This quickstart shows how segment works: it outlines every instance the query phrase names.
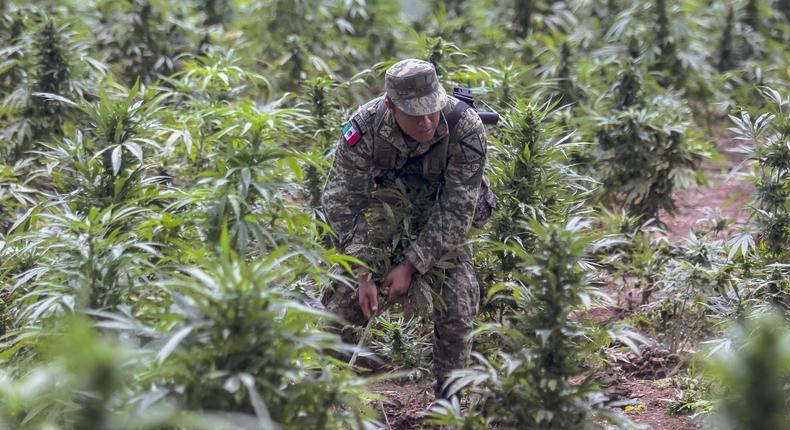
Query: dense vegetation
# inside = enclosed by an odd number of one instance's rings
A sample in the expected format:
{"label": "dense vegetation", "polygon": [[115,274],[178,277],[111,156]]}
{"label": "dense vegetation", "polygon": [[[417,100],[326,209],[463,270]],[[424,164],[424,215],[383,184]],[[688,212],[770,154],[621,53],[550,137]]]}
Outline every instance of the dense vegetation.
{"label": "dense vegetation", "polygon": [[[318,201],[340,127],[357,105],[383,92],[382,72],[399,58],[416,57],[433,62],[446,88],[471,86],[484,107],[502,113],[500,125],[490,128],[487,173],[500,204],[486,228],[473,232],[482,301],[475,334],[475,359],[451,381],[449,389],[467,399],[437,402],[426,414],[426,423],[464,429],[561,429],[632,424],[608,398],[601,374],[631,349],[633,357],[663,347],[680,361],[672,376],[680,388],[671,408],[713,428],[788,428],[790,372],[790,79],[790,2],[781,0],[536,1],[231,0],[0,1],[0,429],[366,429],[387,424],[370,399],[371,379],[327,352],[351,348],[324,328],[333,318],[316,304],[319,293],[333,282],[346,281],[352,259],[337,252]],[[737,136],[745,161],[732,175],[747,175],[754,186],[748,222],[737,224],[716,216],[700,224],[680,243],[668,241],[664,227],[676,209],[674,192],[706,181],[700,163],[723,163],[715,135]],[[425,280],[442,275],[439,267],[417,281],[405,306],[391,309],[371,328],[370,348],[388,357],[393,378],[430,378],[430,325],[420,320],[433,299]],[[585,309],[613,303],[605,291],[637,296],[641,310],[623,323],[601,325],[583,317]],[[403,200],[380,218],[382,241],[395,247],[408,242],[398,228],[413,208]]]}

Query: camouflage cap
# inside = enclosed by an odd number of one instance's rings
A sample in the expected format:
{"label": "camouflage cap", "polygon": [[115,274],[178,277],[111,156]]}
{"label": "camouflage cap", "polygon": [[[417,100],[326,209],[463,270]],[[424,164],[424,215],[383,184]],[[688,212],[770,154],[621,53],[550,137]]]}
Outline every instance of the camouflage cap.
{"label": "camouflage cap", "polygon": [[447,102],[447,97],[444,89],[439,82],[435,69],[431,63],[416,59],[407,59],[398,62],[389,68],[385,75],[385,92],[394,105],[399,109],[409,115],[425,115],[442,110]]}

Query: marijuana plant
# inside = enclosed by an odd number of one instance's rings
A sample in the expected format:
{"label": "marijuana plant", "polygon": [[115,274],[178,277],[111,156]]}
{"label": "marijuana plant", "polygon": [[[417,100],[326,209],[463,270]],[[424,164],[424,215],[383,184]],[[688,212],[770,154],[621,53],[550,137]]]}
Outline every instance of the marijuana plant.
{"label": "marijuana plant", "polygon": [[120,339],[107,332],[95,329],[85,317],[73,316],[50,321],[47,332],[40,335],[35,345],[41,359],[20,365],[18,371],[14,373],[3,370],[0,375],[0,430],[38,430],[42,428],[56,428],[66,430],[78,430],[100,426],[122,430],[166,430],[176,428],[187,428],[197,430],[241,430],[249,427],[251,423],[260,424],[253,415],[243,414],[230,415],[213,412],[192,412],[181,409],[172,399],[164,398],[156,392],[145,392],[140,385],[140,377],[155,360],[153,352],[135,345],[127,339]]}
{"label": "marijuana plant", "polygon": [[157,355],[159,366],[150,374],[152,387],[162,386],[190,410],[224,410],[254,414],[260,422],[286,429],[308,428],[325,429],[363,429],[371,418],[370,410],[361,403],[365,383],[345,367],[320,352],[341,347],[339,337],[319,330],[319,320],[332,316],[295,303],[289,291],[296,281],[314,270],[314,263],[301,256],[302,250],[288,246],[272,249],[250,264],[239,259],[231,249],[227,233],[222,234],[218,256],[203,262],[199,267],[185,268],[182,275],[162,283],[162,287],[170,296],[171,308],[162,315],[167,324]]}
{"label": "marijuana plant", "polygon": [[92,309],[106,309],[113,308],[123,303],[132,304],[135,300],[132,292],[140,293],[152,266],[151,260],[157,256],[156,245],[140,241],[133,228],[146,211],[134,207],[97,209],[93,208],[86,214],[76,213],[66,207],[33,212],[29,232],[22,232],[8,239],[19,255],[31,252],[38,256],[34,266],[14,276],[11,291],[15,306],[14,314],[15,328],[37,327],[43,318],[65,312],[82,312]]}
{"label": "marijuana plant", "polygon": [[204,25],[208,26],[225,24],[231,20],[233,13],[233,8],[231,4],[228,0],[203,0],[201,9],[205,14]]}
{"label": "marijuana plant", "polygon": [[590,278],[580,265],[594,240],[585,230],[586,223],[575,218],[564,225],[544,225],[534,220],[528,225],[536,241],[535,252],[530,252],[516,244],[509,247],[516,256],[518,270],[508,288],[518,310],[507,315],[504,322],[487,324],[476,332],[501,338],[501,352],[490,358],[478,356],[479,365],[455,373],[449,388],[452,393],[468,386],[474,394],[468,413],[460,415],[451,402],[443,401],[432,409],[431,423],[467,429],[499,428],[506,429],[532,428],[549,429],[583,428],[597,389],[588,375],[575,384],[570,382],[571,377],[585,375],[581,367],[582,357],[572,339],[587,332],[570,315],[573,310],[590,302],[597,293],[590,285]]}
{"label": "marijuana plant", "polygon": [[184,4],[173,5],[156,0],[133,0],[122,3],[112,2],[100,2],[95,22],[94,32],[98,45],[107,53],[107,62],[113,66],[125,85],[132,85],[138,81],[148,85],[161,75],[169,75],[179,69],[179,57],[189,52],[191,46],[197,46],[196,40],[192,45],[189,40],[192,35],[185,23],[172,15],[184,15],[179,9],[188,9],[190,5]]}
{"label": "marijuana plant", "polygon": [[299,163],[302,158],[301,153],[287,148],[283,143],[295,135],[299,128],[298,123],[304,122],[304,112],[300,109],[278,108],[274,106],[260,107],[248,104],[222,112],[219,118],[223,123],[221,135],[215,143],[220,150],[212,154],[210,158],[215,165],[198,184],[199,192],[192,194],[190,198],[195,219],[209,243],[217,244],[222,230],[227,228],[230,234],[232,246],[241,256],[256,248],[263,253],[268,247],[291,242],[297,237],[304,237],[308,240],[318,235],[311,214],[303,212],[300,207],[286,199],[287,185],[293,178],[301,182],[303,173]]}
{"label": "marijuana plant", "polygon": [[304,102],[308,107],[313,124],[305,132],[310,140],[314,142],[307,150],[310,156],[308,165],[305,171],[305,185],[309,198],[310,209],[318,210],[325,178],[325,173],[329,167],[328,159],[330,154],[331,144],[339,136],[343,112],[341,108],[343,100],[341,91],[356,83],[360,83],[361,79],[356,77],[346,82],[338,82],[328,77],[323,76],[309,79],[304,83],[305,93]]}
{"label": "marijuana plant", "polygon": [[757,32],[760,28],[759,0],[748,0],[744,8],[744,15],[743,19],[745,24],[750,27],[752,31]]}
{"label": "marijuana plant", "polygon": [[785,16],[785,20],[789,22],[790,22],[790,1],[786,0],[778,0],[776,5],[778,10]]}
{"label": "marijuana plant", "polygon": [[[513,222],[536,220],[549,223],[562,222],[579,213],[590,194],[591,179],[578,174],[569,163],[569,157],[580,145],[571,140],[574,134],[552,118],[557,112],[557,102],[547,102],[542,104],[517,102],[505,116],[505,123],[501,128],[501,136],[491,139],[499,156],[494,158],[491,163],[492,189],[501,197],[498,210],[491,221],[488,238],[503,243],[518,242],[531,249],[530,233]],[[506,275],[513,267],[514,262],[504,250],[495,252],[501,257],[502,270]]]}
{"label": "marijuana plant", "polygon": [[739,117],[729,116],[736,126],[730,129],[738,138],[750,143],[740,146],[740,152],[746,153],[755,164],[752,179],[757,190],[753,203],[755,210],[753,217],[759,229],[760,243],[773,261],[782,261],[790,244],[790,112],[790,99],[784,98],[778,91],[766,87],[760,91],[769,104],[768,111],[754,118],[746,111],[742,111]]}
{"label": "marijuana plant", "polygon": [[719,55],[717,65],[718,70],[721,72],[728,70],[734,67],[735,63],[735,51],[734,41],[735,11],[733,7],[729,6],[727,10],[727,14],[723,31],[719,46]]}
{"label": "marijuana plant", "polygon": [[408,318],[402,315],[397,316],[390,312],[379,317],[375,326],[371,329],[372,339],[370,349],[380,356],[387,358],[387,366],[397,370],[411,370],[413,377],[430,374],[430,360],[432,345],[430,331],[425,329],[426,323],[419,317]]}
{"label": "marijuana plant", "polygon": [[536,1],[529,0],[527,1],[515,1],[514,9],[515,17],[515,26],[514,31],[518,36],[524,37],[530,33],[532,26],[532,15],[535,13]]}
{"label": "marijuana plant", "polygon": [[154,403],[150,412],[144,413],[138,409],[117,407],[116,402],[122,399],[127,399],[128,390],[134,387],[134,372],[138,371],[142,363],[140,351],[131,350],[128,345],[122,345],[100,338],[87,321],[81,318],[72,317],[61,320],[51,325],[49,333],[43,334],[36,347],[48,362],[28,367],[18,377],[5,372],[0,375],[2,382],[0,392],[0,429],[34,430],[47,427],[74,430],[101,426],[122,429],[137,429],[160,430],[177,423],[177,410],[161,401]]}
{"label": "marijuana plant", "polygon": [[691,232],[683,246],[675,250],[675,256],[667,261],[658,275],[656,281],[660,299],[649,305],[657,314],[661,339],[671,352],[681,351],[686,347],[709,326],[710,310],[708,306],[710,299],[728,291],[730,280],[727,274],[729,267],[723,241],[712,239],[701,233]]}
{"label": "marijuana plant", "polygon": [[656,23],[657,27],[656,40],[658,51],[658,57],[656,63],[656,69],[665,71],[673,76],[675,81],[684,79],[682,74],[674,73],[679,67],[679,61],[677,55],[677,49],[674,37],[671,33],[667,9],[666,0],[657,0],[655,3]]}
{"label": "marijuana plant", "polygon": [[697,179],[694,164],[706,154],[704,147],[695,139],[690,122],[690,110],[678,101],[677,95],[652,93],[656,90],[647,84],[639,67],[628,58],[622,62],[618,75],[618,80],[613,86],[607,104],[611,113],[607,116],[598,116],[596,135],[600,147],[597,156],[598,174],[603,184],[603,196],[605,203],[622,205],[631,214],[658,219],[661,210],[671,214],[675,208],[672,196],[673,190],[691,185]]}
{"label": "marijuana plant", "polygon": [[85,122],[80,123],[72,138],[62,138],[59,142],[44,144],[46,150],[40,153],[49,164],[45,174],[52,176],[52,187],[55,195],[73,193],[73,202],[79,212],[88,211],[91,207],[105,208],[113,204],[122,205],[130,199],[142,196],[146,187],[157,181],[148,172],[150,165],[146,163],[146,155],[158,150],[158,146],[153,139],[162,131],[158,115],[165,108],[164,101],[167,95],[152,89],[142,90],[136,85],[129,89],[118,85],[113,92],[100,91],[99,100],[95,102],[74,102],[55,95],[48,95],[47,99],[70,107],[84,115]]}
{"label": "marijuana plant", "polygon": [[640,216],[629,216],[625,211],[613,212],[604,209],[600,218],[603,230],[609,233],[610,245],[603,248],[604,256],[602,263],[609,265],[614,269],[612,276],[621,278],[623,288],[633,288],[641,294],[639,305],[646,305],[656,288],[657,275],[666,262],[666,250],[669,242],[659,236],[667,234],[662,229],[655,225],[655,220],[650,219],[643,222]]}
{"label": "marijuana plant", "polygon": [[732,328],[731,338],[722,342],[713,354],[713,359],[705,358],[707,374],[720,386],[715,416],[707,422],[707,428],[723,429],[758,428],[788,429],[790,420],[787,407],[788,398],[787,387],[790,382],[790,333],[783,318],[772,313],[759,319],[742,323]]}
{"label": "marijuana plant", "polygon": [[28,156],[27,152],[35,148],[37,142],[60,137],[70,116],[60,103],[51,99],[50,95],[61,97],[81,96],[84,91],[84,85],[76,77],[82,74],[72,70],[76,58],[91,61],[81,53],[86,49],[85,44],[77,41],[69,26],[44,14],[37,15],[32,13],[18,18],[28,28],[14,40],[14,44],[3,50],[2,55],[6,62],[0,73],[8,82],[7,92],[0,106],[0,117],[4,117],[7,121],[0,130],[0,136],[5,141],[0,147],[0,152],[9,160],[14,161]]}

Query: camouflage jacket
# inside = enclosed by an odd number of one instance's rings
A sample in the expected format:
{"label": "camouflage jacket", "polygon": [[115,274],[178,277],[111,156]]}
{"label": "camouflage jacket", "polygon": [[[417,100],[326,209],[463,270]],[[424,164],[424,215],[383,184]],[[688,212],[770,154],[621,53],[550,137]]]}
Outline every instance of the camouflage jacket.
{"label": "camouflage jacket", "polygon": [[[448,96],[448,105],[443,111],[433,142],[419,144],[407,141],[391,113],[384,105],[382,96],[362,106],[351,118],[351,123],[362,137],[351,144],[342,136],[337,145],[334,161],[321,199],[326,218],[338,237],[338,249],[366,263],[370,262],[370,242],[368,234],[372,226],[368,225],[363,213],[374,202],[373,193],[380,187],[389,185],[392,179],[409,169],[414,170],[415,159],[424,167],[419,178],[431,191],[426,220],[420,227],[415,240],[404,254],[420,273],[428,272],[442,255],[465,244],[474,214],[486,159],[486,143],[484,127],[477,113],[472,109],[465,110],[451,134],[444,116],[460,101]],[[438,147],[447,151],[441,155],[441,167],[437,176],[436,157],[428,155]]]}

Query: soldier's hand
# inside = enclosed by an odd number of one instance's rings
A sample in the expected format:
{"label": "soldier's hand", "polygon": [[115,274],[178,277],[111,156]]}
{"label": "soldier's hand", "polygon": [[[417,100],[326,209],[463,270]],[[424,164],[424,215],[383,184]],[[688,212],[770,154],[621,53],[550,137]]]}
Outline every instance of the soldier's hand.
{"label": "soldier's hand", "polygon": [[417,270],[409,260],[406,260],[391,270],[386,277],[382,286],[385,291],[388,289],[387,303],[391,304],[401,296],[407,293],[411,284],[413,273]]}
{"label": "soldier's hand", "polygon": [[357,276],[358,294],[359,305],[365,318],[368,319],[378,311],[377,297],[378,293],[375,283],[370,279],[370,275],[366,273]]}

